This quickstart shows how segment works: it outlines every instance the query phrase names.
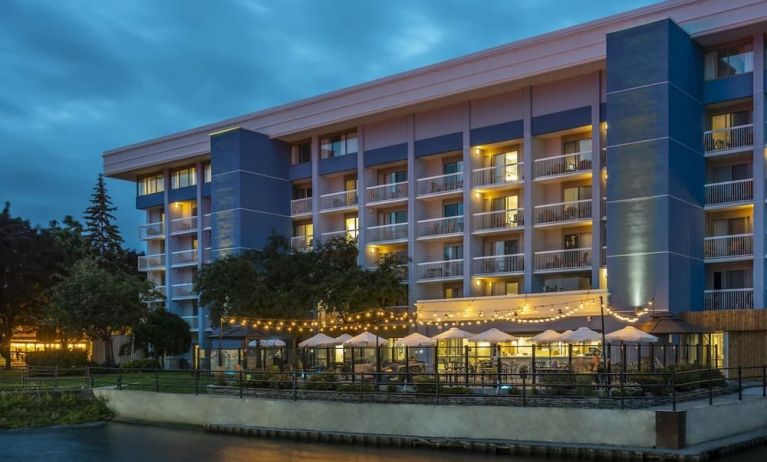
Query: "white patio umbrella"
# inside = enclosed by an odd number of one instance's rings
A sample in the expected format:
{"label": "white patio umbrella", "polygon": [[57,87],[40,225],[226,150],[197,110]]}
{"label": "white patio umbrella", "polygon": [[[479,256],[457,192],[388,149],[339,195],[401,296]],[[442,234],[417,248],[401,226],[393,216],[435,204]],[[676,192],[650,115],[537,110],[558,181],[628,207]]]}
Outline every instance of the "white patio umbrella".
{"label": "white patio umbrella", "polygon": [[574,332],[573,331],[569,329],[564,331],[558,336],[558,337],[556,341],[564,342],[566,338],[572,334]]}
{"label": "white patio umbrella", "polygon": [[532,337],[530,340],[533,343],[539,344],[543,344],[555,342],[560,341],[560,335],[562,334],[550,329],[543,332]]}
{"label": "white patio umbrella", "polygon": [[402,346],[412,347],[431,346],[435,344],[435,340],[416,332],[409,335],[403,338],[399,339],[395,342],[395,346],[404,347]]}
{"label": "white patio umbrella", "polygon": [[492,328],[485,331],[470,337],[467,339],[473,342],[488,342],[494,344],[512,341],[518,339],[517,338],[500,330],[496,328]]}
{"label": "white patio umbrella", "polygon": [[592,342],[597,341],[601,342],[602,338],[602,334],[598,332],[592,330],[587,327],[581,327],[566,335],[563,333],[561,337],[563,342],[573,343]]}
{"label": "white patio umbrella", "polygon": [[256,346],[265,347],[283,347],[287,345],[283,340],[279,339],[264,339],[262,340],[253,340],[249,342],[249,347],[258,347]]}
{"label": "white patio umbrella", "polygon": [[627,326],[622,329],[606,334],[606,340],[610,343],[654,343],[658,341],[658,337],[646,333],[632,326]]}
{"label": "white patio umbrella", "polygon": [[432,337],[432,340],[438,341],[443,340],[464,339],[472,336],[472,334],[456,327],[452,327],[446,331]]}
{"label": "white patio umbrella", "polygon": [[353,347],[359,347],[382,346],[387,345],[388,339],[381,337],[379,337],[369,332],[366,331],[348,340],[343,343],[344,346]]}
{"label": "white patio umbrella", "polygon": [[315,347],[320,347],[324,346],[331,345],[335,342],[334,338],[321,333],[319,333],[303,341],[298,344],[299,347],[306,347],[310,348]]}
{"label": "white patio umbrella", "polygon": [[350,334],[343,334],[335,338],[336,343],[334,344],[337,345],[341,345],[345,342],[353,338]]}

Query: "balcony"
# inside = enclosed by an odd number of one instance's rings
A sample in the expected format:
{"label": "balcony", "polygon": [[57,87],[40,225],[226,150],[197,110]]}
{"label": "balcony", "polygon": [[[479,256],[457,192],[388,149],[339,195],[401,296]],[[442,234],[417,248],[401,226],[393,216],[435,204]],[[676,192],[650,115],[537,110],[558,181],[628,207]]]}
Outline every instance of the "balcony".
{"label": "balcony", "polygon": [[709,290],[704,290],[704,310],[730,310],[753,309],[753,288],[742,288],[740,289],[731,289]]}
{"label": "balcony", "polygon": [[474,213],[473,218],[474,234],[483,234],[515,230],[519,230],[523,228],[524,224],[524,210],[520,208],[516,209],[512,209]]}
{"label": "balcony", "polygon": [[520,274],[524,273],[524,254],[512,254],[508,255],[500,255],[473,257],[473,271],[475,275],[497,275]]}
{"label": "balcony", "polygon": [[177,235],[197,232],[197,216],[191,216],[189,217],[176,218],[171,220],[171,228],[170,230],[172,235]]}
{"label": "balcony", "polygon": [[460,235],[463,233],[464,225],[463,215],[459,216],[443,217],[417,221],[417,232],[418,239],[429,239],[441,237],[446,237]]}
{"label": "balcony", "polygon": [[472,170],[472,177],[473,187],[478,188],[499,188],[505,185],[517,185],[523,182],[524,177],[523,172],[523,162],[519,162],[515,164],[499,165],[476,169]]}
{"label": "balcony", "polygon": [[143,224],[139,226],[139,238],[143,240],[164,239],[164,234],[165,230],[163,221],[153,223]]}
{"label": "balcony", "polygon": [[451,195],[462,192],[463,188],[463,172],[454,173],[441,175],[418,179],[417,182],[417,197],[421,198],[436,197]]}
{"label": "balcony", "polygon": [[194,283],[184,283],[182,284],[176,284],[172,285],[171,290],[171,296],[173,300],[181,300],[196,299],[198,295],[194,291]]}
{"label": "balcony", "polygon": [[291,237],[291,247],[294,252],[307,252],[312,250],[313,246],[313,235],[302,235],[300,236],[295,236]]}
{"label": "balcony", "polygon": [[291,217],[306,216],[312,214],[312,197],[307,197],[309,198],[304,198],[291,200]]}
{"label": "balcony", "polygon": [[356,188],[355,190],[342,191],[323,195],[320,196],[320,211],[324,213],[326,212],[341,211],[356,208],[358,203],[358,196]]}
{"label": "balcony", "polygon": [[206,264],[212,263],[213,259],[212,253],[212,249],[211,247],[207,247],[203,249],[203,263]]}
{"label": "balcony", "polygon": [[710,156],[721,155],[746,150],[753,147],[753,124],[748,124],[737,126],[707,131],[704,132],[704,149],[705,155]]}
{"label": "balcony", "polygon": [[166,260],[165,254],[154,254],[156,255],[138,256],[138,271],[150,271],[165,270],[165,266]]}
{"label": "balcony", "polygon": [[199,253],[197,249],[191,249],[189,250],[177,251],[171,253],[171,266],[174,267],[196,266],[198,259],[198,253]]}
{"label": "balcony", "polygon": [[191,316],[181,316],[181,318],[189,324],[189,327],[190,331],[198,331],[199,329],[199,317],[194,315],[189,315]]}
{"label": "balcony", "polygon": [[751,202],[753,199],[753,179],[738,180],[708,184],[705,185],[705,206],[712,207],[718,208],[725,205]]}
{"label": "balcony", "polygon": [[560,224],[569,224],[575,222],[591,220],[592,216],[592,199],[585,199],[583,200],[565,202],[535,206],[536,226],[548,226]]}
{"label": "balcony", "polygon": [[448,260],[417,263],[417,273],[419,282],[431,282],[451,280],[462,279],[463,275],[463,259],[456,259],[452,260]]}
{"label": "balcony", "polygon": [[535,252],[535,273],[552,272],[586,270],[590,269],[592,264],[592,248],[580,248],[578,249],[554,250]]}
{"label": "balcony", "polygon": [[212,215],[211,213],[207,213],[202,216],[202,224],[203,230],[210,230],[212,227]]}
{"label": "balcony", "polygon": [[408,184],[407,180],[402,182],[392,183],[367,187],[366,192],[367,205],[379,205],[403,202],[407,201],[408,197]]}
{"label": "balcony", "polygon": [[748,234],[730,235],[722,236],[706,237],[704,241],[704,252],[705,260],[710,261],[716,261],[725,260],[730,261],[735,260],[750,259],[753,255],[753,235],[749,233]]}
{"label": "balcony", "polygon": [[549,157],[535,160],[534,167],[534,174],[535,180],[556,178],[562,176],[587,176],[591,173],[592,167],[592,153],[590,152],[582,152]]}
{"label": "balcony", "polygon": [[367,242],[370,244],[376,243],[380,244],[385,243],[407,242],[408,238],[408,223],[398,223],[394,224],[391,224],[367,227]]}
{"label": "balcony", "polygon": [[358,232],[357,228],[352,230],[343,230],[327,232],[321,234],[323,242],[331,240],[335,238],[343,238],[349,242],[357,240],[358,236]]}

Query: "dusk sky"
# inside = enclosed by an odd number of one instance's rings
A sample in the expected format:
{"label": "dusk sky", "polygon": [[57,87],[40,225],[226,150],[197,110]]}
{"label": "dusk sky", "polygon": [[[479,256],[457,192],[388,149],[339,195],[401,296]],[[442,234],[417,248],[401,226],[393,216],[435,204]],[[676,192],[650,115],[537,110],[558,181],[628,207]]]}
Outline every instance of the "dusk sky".
{"label": "dusk sky", "polygon": [[[13,213],[40,225],[69,214],[80,218],[102,165],[101,155],[103,151],[396,73],[653,3],[647,0],[411,1],[308,1],[94,0],[0,0],[0,201],[11,201]],[[141,216],[135,209],[135,184],[123,181],[109,181],[109,189],[118,209],[119,224],[129,247],[140,247],[136,230]]]}

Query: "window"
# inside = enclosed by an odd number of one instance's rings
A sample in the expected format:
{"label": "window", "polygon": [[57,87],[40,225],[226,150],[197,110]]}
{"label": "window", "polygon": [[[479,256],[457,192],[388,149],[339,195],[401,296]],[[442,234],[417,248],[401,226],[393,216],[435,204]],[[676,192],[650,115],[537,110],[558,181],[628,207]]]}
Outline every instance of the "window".
{"label": "window", "polygon": [[451,161],[448,161],[443,164],[443,174],[447,175],[448,174],[453,174],[457,173],[462,172],[462,164],[463,164],[462,160],[455,160]]}
{"label": "window", "polygon": [[714,220],[712,224],[713,228],[713,236],[722,236],[747,234],[752,232],[751,218],[747,216],[744,217],[728,218]]}
{"label": "window", "polygon": [[751,111],[737,111],[735,112],[712,115],[710,120],[711,124],[711,129],[715,131],[751,124],[752,122]]}
{"label": "window", "polygon": [[443,286],[443,298],[447,299],[456,298],[462,298],[462,286],[459,284],[455,285],[447,285]]}
{"label": "window", "polygon": [[493,281],[489,281],[486,286],[485,295],[490,296],[516,295],[519,294],[519,282]]}
{"label": "window", "polygon": [[407,223],[407,210],[396,210],[394,211],[384,212],[378,215],[378,219],[379,225],[388,225],[402,223]]}
{"label": "window", "polygon": [[591,153],[591,144],[592,140],[588,138],[581,139],[563,142],[563,154]]}
{"label": "window", "polygon": [[514,255],[519,253],[519,241],[516,239],[511,239],[509,240],[505,240],[497,241],[493,243],[493,255]]}
{"label": "window", "polygon": [[495,154],[492,158],[492,164],[496,178],[499,181],[510,182],[519,180],[521,176],[518,160],[518,151],[514,150],[506,153]]}
{"label": "window", "polygon": [[715,183],[743,180],[751,178],[750,167],[750,163],[740,163],[742,164],[737,164],[719,167],[714,167],[712,171],[712,182]]}
{"label": "window", "polygon": [[359,223],[359,219],[356,215],[354,216],[348,216],[344,218],[344,228],[346,232],[346,239],[357,239],[358,235]]}
{"label": "window", "polygon": [[307,141],[301,143],[295,144],[291,146],[291,164],[294,165],[310,162],[311,160],[311,141]]}
{"label": "window", "polygon": [[390,184],[399,183],[407,181],[407,170],[398,170],[384,173],[379,176],[379,184]]}
{"label": "window", "polygon": [[750,288],[751,286],[750,282],[751,276],[747,270],[731,270],[727,271],[715,271],[713,274],[713,290],[736,289]]}
{"label": "window", "polygon": [[296,223],[294,226],[294,236],[309,236],[309,237],[313,236],[313,223]]}
{"label": "window", "polygon": [[563,189],[563,202],[569,202],[581,200],[591,199],[592,195],[591,186],[581,186],[579,187],[567,187]]}
{"label": "window", "polygon": [[196,185],[196,168],[194,167],[185,168],[176,170],[171,173],[171,189],[177,189]]}
{"label": "window", "polygon": [[463,258],[463,247],[461,243],[456,245],[445,245],[443,250],[443,254],[444,260],[455,260]]}
{"label": "window", "polygon": [[726,46],[706,52],[704,59],[704,79],[711,80],[741,74],[753,71],[753,52],[751,43],[742,43],[744,44]]}
{"label": "window", "polygon": [[565,250],[588,248],[592,247],[592,237],[591,233],[587,233],[573,234],[568,233],[563,236],[563,245]]}
{"label": "window", "polygon": [[321,156],[323,159],[343,156],[345,155],[357,153],[358,149],[357,142],[357,135],[356,130],[354,131],[322,138],[320,142],[321,148]]}
{"label": "window", "polygon": [[210,183],[212,180],[212,167],[211,163],[207,163],[203,165],[204,173],[204,183]]}
{"label": "window", "polygon": [[308,184],[296,185],[293,186],[293,199],[301,199],[308,198],[312,197],[312,189],[311,184],[306,183]]}
{"label": "window", "polygon": [[142,178],[139,179],[137,183],[138,187],[138,195],[140,196],[152,194],[162,192],[164,191],[164,178],[162,174],[154,175]]}
{"label": "window", "polygon": [[454,202],[452,203],[447,203],[443,204],[443,217],[455,217],[463,215],[463,202]]}

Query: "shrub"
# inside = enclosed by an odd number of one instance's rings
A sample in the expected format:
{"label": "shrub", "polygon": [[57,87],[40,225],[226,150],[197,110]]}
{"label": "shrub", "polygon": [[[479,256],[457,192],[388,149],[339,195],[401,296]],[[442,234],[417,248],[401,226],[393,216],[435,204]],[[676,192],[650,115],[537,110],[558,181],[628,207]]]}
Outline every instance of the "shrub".
{"label": "shrub", "polygon": [[292,388],[292,376],[288,373],[284,373],[277,370],[275,371],[259,371],[247,372],[244,377],[245,380],[243,384],[244,386],[253,388],[270,389],[285,389]]}
{"label": "shrub", "polygon": [[[676,374],[675,381],[677,391],[689,391],[702,388],[708,388],[709,386],[718,387],[725,386],[725,380],[723,374],[718,369],[708,369],[704,366],[697,364],[682,364],[668,367],[668,371],[674,370]],[[667,374],[669,382],[670,384],[670,374]]]}
{"label": "shrub", "polygon": [[[413,382],[416,393],[425,394],[436,394],[437,390],[437,385],[435,377],[421,375],[414,377]],[[470,389],[472,388],[461,386],[452,386],[445,384],[439,384],[439,393],[444,394],[470,394],[474,392]]]}
{"label": "shrub", "polygon": [[446,395],[466,395],[474,393],[471,388],[464,386],[440,386],[440,393]]}
{"label": "shrub", "polygon": [[147,370],[152,369],[152,370],[160,368],[160,363],[158,359],[136,359],[125,362],[120,364],[120,368],[125,369],[134,369]]}
{"label": "shrub", "polygon": [[8,393],[0,396],[0,430],[8,428],[14,428],[37,427],[53,425],[68,425],[101,420],[110,420],[113,416],[112,412],[108,409],[104,400],[83,397],[76,393],[64,393],[57,397],[47,394],[33,394],[29,393],[17,394]]}
{"label": "shrub", "polygon": [[87,352],[82,350],[47,350],[45,351],[36,351],[27,353],[26,358],[27,365],[31,367],[56,367],[64,369],[69,368],[76,368],[88,366],[88,361]]}
{"label": "shrub", "polygon": [[389,384],[385,386],[385,391],[390,393],[394,393],[398,391],[398,389],[397,385],[393,384]]}
{"label": "shrub", "polygon": [[336,391],[340,392],[357,393],[361,392],[367,393],[371,393],[377,391],[375,385],[370,383],[348,383],[344,384],[338,384],[336,387]]}
{"label": "shrub", "polygon": [[623,384],[622,388],[619,386],[612,389],[612,396],[617,397],[623,396],[626,397],[638,396],[642,396],[644,393],[642,386],[638,383],[634,382],[627,382]]}
{"label": "shrub", "polygon": [[571,394],[577,389],[575,388],[576,382],[576,376],[569,374],[550,373],[552,374],[542,374],[538,376],[538,383],[542,386],[546,387],[547,391],[552,394],[562,395]]}
{"label": "shrub", "polygon": [[639,385],[644,393],[649,393],[658,396],[667,396],[670,392],[670,374],[664,374],[652,375],[637,375],[632,377],[632,380]]}
{"label": "shrub", "polygon": [[317,374],[309,377],[304,383],[303,388],[307,390],[328,391],[335,390],[337,386],[337,379],[335,374]]}

